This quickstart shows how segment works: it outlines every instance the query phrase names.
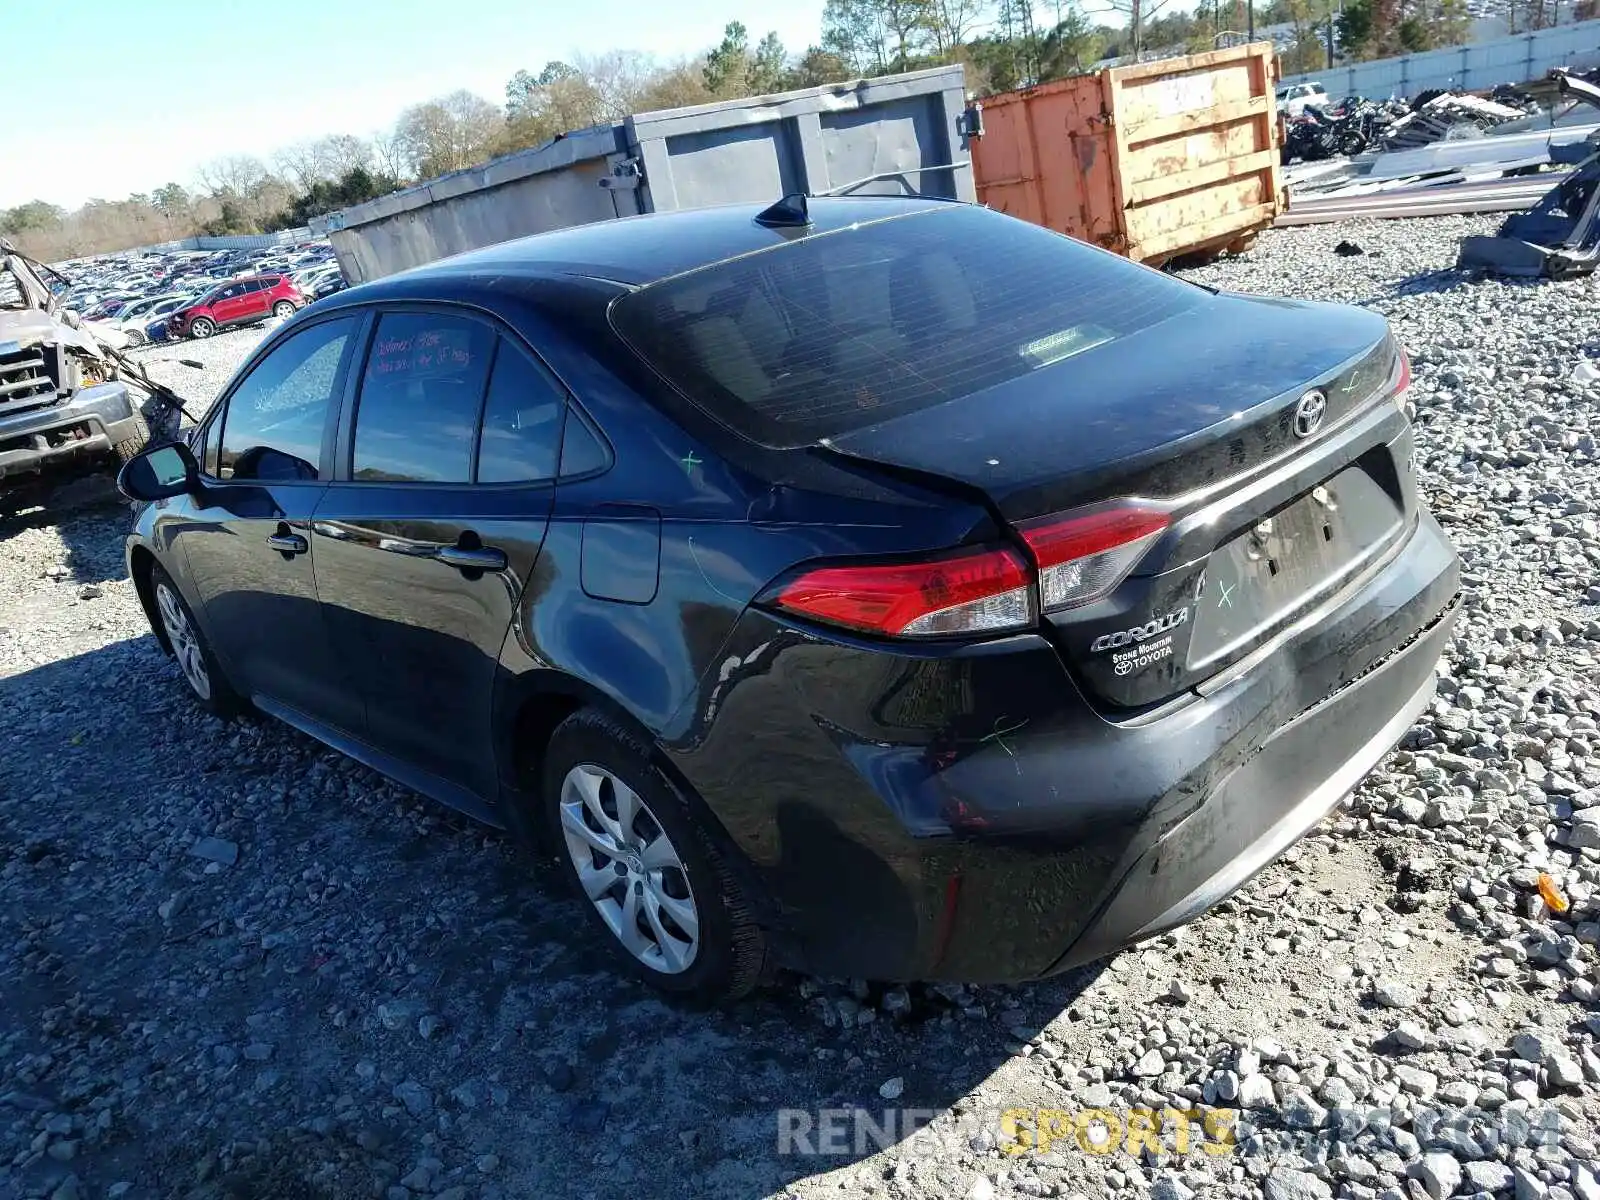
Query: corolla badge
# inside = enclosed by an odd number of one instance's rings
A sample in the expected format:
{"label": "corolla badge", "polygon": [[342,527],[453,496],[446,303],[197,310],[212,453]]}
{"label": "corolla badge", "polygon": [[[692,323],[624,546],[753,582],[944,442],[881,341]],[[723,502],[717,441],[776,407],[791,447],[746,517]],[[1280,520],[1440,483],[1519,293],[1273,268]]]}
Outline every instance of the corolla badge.
{"label": "corolla badge", "polygon": [[1322,424],[1327,408],[1327,399],[1325,393],[1320,390],[1314,389],[1307,392],[1300,398],[1293,415],[1293,428],[1296,436],[1303,439],[1312,436]]}

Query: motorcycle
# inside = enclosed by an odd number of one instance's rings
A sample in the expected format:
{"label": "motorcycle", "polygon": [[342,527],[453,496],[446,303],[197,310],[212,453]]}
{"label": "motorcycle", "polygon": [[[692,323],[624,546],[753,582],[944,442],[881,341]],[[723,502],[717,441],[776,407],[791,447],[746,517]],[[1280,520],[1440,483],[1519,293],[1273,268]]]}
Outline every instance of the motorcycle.
{"label": "motorcycle", "polygon": [[1282,159],[1286,164],[1296,158],[1306,161],[1317,161],[1337,156],[1354,156],[1375,144],[1396,117],[1392,105],[1373,102],[1353,95],[1324,110],[1309,109],[1288,125]]}

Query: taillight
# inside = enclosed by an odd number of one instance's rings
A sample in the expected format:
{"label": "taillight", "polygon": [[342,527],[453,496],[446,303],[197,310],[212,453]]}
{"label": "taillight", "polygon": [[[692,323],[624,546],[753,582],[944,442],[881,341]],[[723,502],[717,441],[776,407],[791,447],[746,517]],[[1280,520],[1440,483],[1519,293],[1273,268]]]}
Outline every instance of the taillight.
{"label": "taillight", "polygon": [[1048,518],[1021,526],[1020,531],[1037,562],[1042,608],[1047,611],[1084,605],[1104,597],[1119,584],[1169,523],[1169,516],[1160,509],[1135,505],[1120,505],[1078,515]]}
{"label": "taillight", "polygon": [[1413,416],[1414,412],[1406,396],[1412,377],[1409,360],[1403,348],[1396,344],[1396,363],[1390,375],[1391,396],[1398,410],[1409,419]]}
{"label": "taillight", "polygon": [[1027,627],[1034,621],[1033,576],[1027,565],[1010,549],[984,548],[913,563],[843,565],[812,568],[778,587],[769,601],[782,610],[854,630],[887,636],[920,637],[991,633]]}

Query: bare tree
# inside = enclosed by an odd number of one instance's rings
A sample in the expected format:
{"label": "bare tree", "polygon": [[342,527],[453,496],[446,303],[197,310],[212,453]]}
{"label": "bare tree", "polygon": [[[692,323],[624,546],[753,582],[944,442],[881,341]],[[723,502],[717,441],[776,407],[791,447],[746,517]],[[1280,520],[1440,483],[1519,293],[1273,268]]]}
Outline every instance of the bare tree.
{"label": "bare tree", "polygon": [[365,140],[353,134],[334,134],[319,140],[331,177],[338,178],[357,168],[371,170],[374,164],[374,147]]}
{"label": "bare tree", "polygon": [[462,90],[409,108],[403,112],[395,129],[409,162],[419,176],[432,176],[464,168],[482,160],[502,127],[503,117],[501,110],[475,94]]}
{"label": "bare tree", "polygon": [[944,59],[967,42],[975,29],[992,11],[992,0],[931,0],[929,7],[929,24],[938,54]]}
{"label": "bare tree", "polygon": [[600,55],[579,57],[575,64],[577,71],[593,90],[599,101],[599,120],[618,120],[637,110],[639,97],[655,72],[655,66],[647,56],[633,51],[612,51]]}
{"label": "bare tree", "polygon": [[1169,5],[1172,0],[1098,0],[1089,11],[1097,15],[1114,14],[1126,21],[1135,60],[1142,56],[1144,25]]}
{"label": "bare tree", "polygon": [[370,141],[377,170],[382,174],[397,180],[408,177],[405,145],[397,129],[379,130],[373,134]]}
{"label": "bare tree", "polygon": [[273,161],[283,176],[296,186],[301,193],[308,192],[314,184],[329,177],[329,166],[322,143],[327,139],[305,140],[280,149],[273,156]]}
{"label": "bare tree", "polygon": [[243,155],[234,155],[215,159],[202,165],[197,171],[198,181],[205,190],[213,195],[230,194],[241,197],[247,195],[260,183],[270,177],[271,173],[259,158]]}

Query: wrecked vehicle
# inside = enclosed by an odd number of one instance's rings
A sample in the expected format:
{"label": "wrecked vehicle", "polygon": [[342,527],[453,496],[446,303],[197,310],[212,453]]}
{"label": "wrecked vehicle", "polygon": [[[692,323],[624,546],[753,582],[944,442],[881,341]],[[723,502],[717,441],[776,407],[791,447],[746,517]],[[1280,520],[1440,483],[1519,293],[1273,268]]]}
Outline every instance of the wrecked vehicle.
{"label": "wrecked vehicle", "polygon": [[128,382],[128,365],[117,351],[79,321],[75,313],[61,309],[37,266],[5,239],[0,237],[0,490],[59,467],[92,462],[110,453],[124,462],[138,454],[150,440],[149,422]]}
{"label": "wrecked vehicle", "polygon": [[[1457,262],[1460,267],[1482,269],[1506,276],[1560,279],[1592,274],[1600,263],[1600,147],[1592,136],[1588,143],[1550,147],[1551,162],[1573,162],[1575,167],[1528,211],[1507,217],[1495,235],[1464,237]],[[1550,76],[1558,93],[1600,109],[1600,88],[1557,68]]]}

